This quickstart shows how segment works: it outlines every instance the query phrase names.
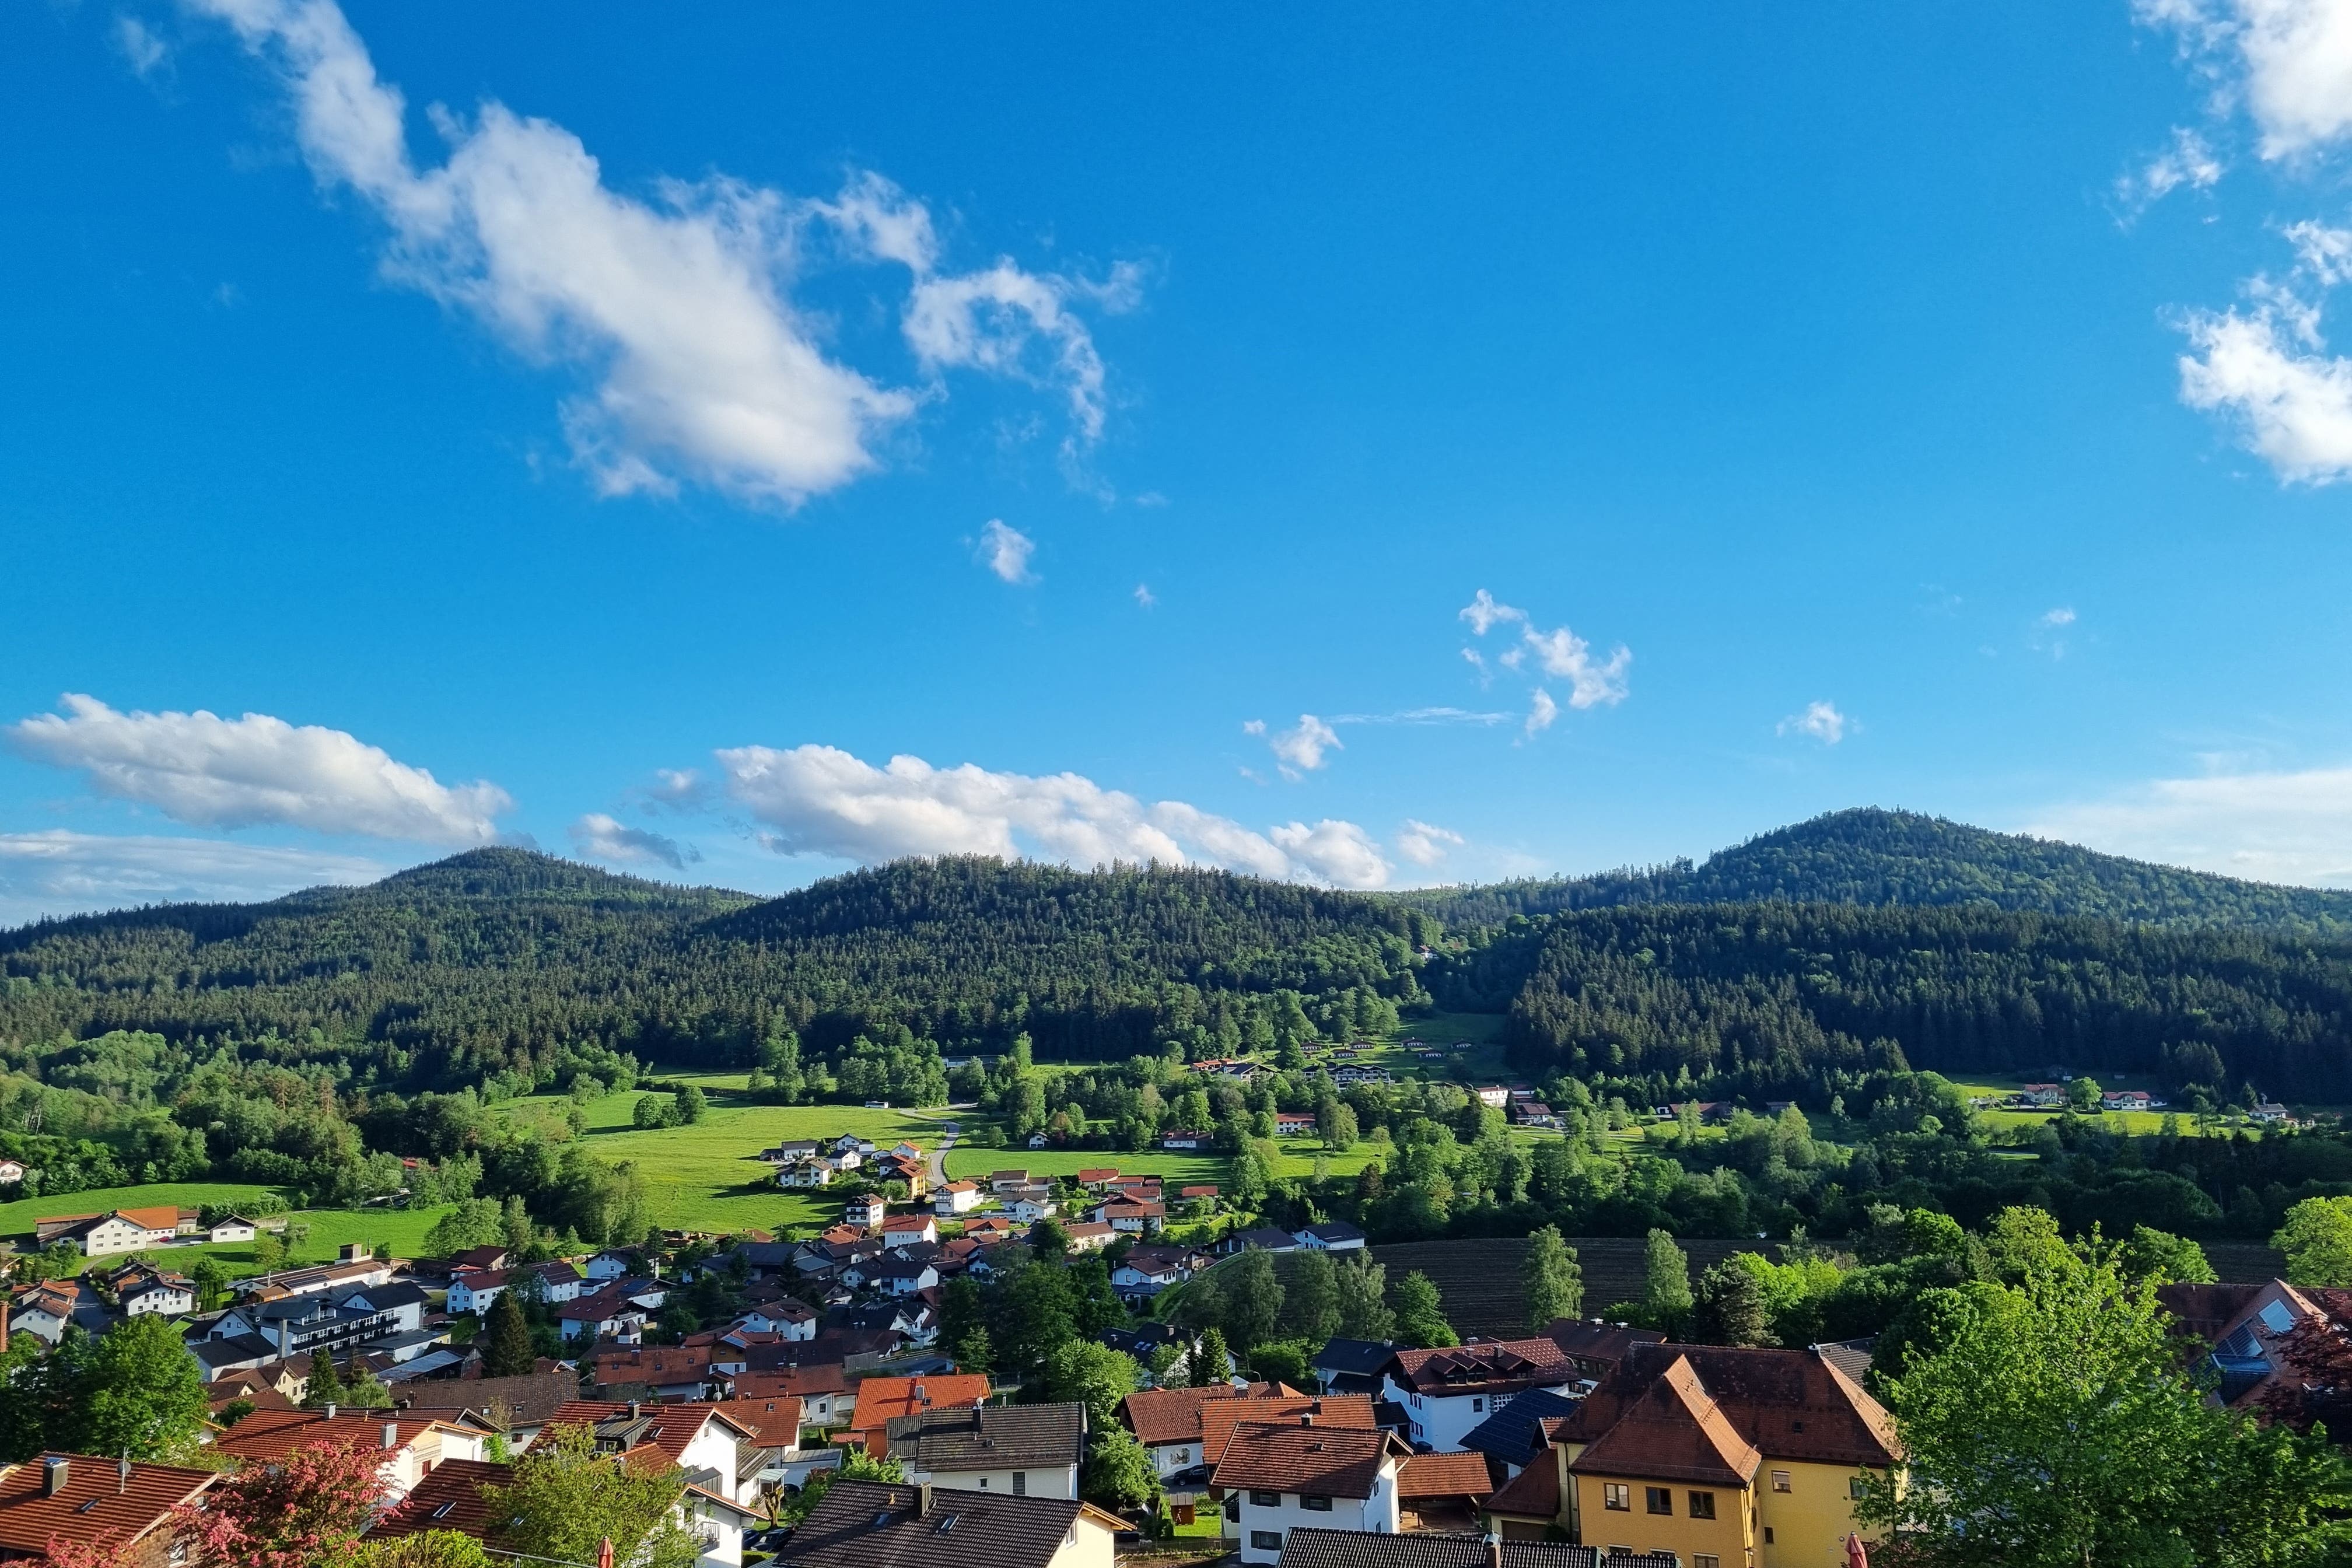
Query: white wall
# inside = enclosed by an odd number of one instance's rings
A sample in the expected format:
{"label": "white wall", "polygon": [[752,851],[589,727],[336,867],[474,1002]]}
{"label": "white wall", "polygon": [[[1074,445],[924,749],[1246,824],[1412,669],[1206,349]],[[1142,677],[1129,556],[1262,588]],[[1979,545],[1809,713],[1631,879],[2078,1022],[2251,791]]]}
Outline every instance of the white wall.
{"label": "white wall", "polygon": [[1251,1491],[1245,1489],[1232,1494],[1239,1499],[1240,1521],[1225,1520],[1223,1529],[1227,1539],[1234,1541],[1244,1563],[1272,1564],[1278,1563],[1281,1547],[1263,1548],[1251,1545],[1253,1531],[1272,1531],[1286,1538],[1292,1529],[1307,1528],[1398,1533],[1400,1520],[1396,1463],[1384,1462],[1371,1497],[1364,1500],[1334,1497],[1329,1512],[1304,1509],[1298,1493],[1283,1493],[1278,1506],[1267,1507],[1253,1503]]}
{"label": "white wall", "polygon": [[[1013,1470],[917,1472],[909,1469],[907,1479],[919,1484],[927,1481],[944,1489],[971,1491],[986,1491],[995,1495],[1013,1496]],[[1074,1500],[1077,1495],[1077,1466],[1072,1465],[1059,1468],[1029,1468],[1020,1472],[1026,1477],[1024,1496]]]}
{"label": "white wall", "polygon": [[[1412,1423],[1410,1436],[1413,1442],[1428,1442],[1435,1451],[1460,1451],[1465,1447],[1462,1438],[1493,1414],[1494,1401],[1483,1394],[1433,1395],[1411,1394],[1390,1376],[1383,1379],[1383,1396],[1393,1400],[1404,1408]],[[1571,1380],[1550,1387],[1551,1392],[1568,1392],[1575,1386]]]}

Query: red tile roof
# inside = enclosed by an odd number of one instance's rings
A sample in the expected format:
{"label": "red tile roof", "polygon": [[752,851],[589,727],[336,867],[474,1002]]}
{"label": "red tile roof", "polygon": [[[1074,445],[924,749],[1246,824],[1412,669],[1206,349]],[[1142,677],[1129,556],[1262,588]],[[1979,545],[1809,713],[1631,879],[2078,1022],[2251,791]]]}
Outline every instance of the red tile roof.
{"label": "red tile roof", "polygon": [[1409,1391],[1427,1394],[1447,1395],[1525,1389],[1570,1381],[1576,1370],[1556,1343],[1547,1337],[1483,1342],[1462,1346],[1398,1351],[1396,1381]]}
{"label": "red tile roof", "polygon": [[1601,1436],[1678,1361],[1685,1362],[1741,1437],[1770,1457],[1834,1465],[1877,1468],[1895,1462],[1901,1451],[1891,1415],[1865,1390],[1816,1351],[1665,1344],[1635,1346],[1563,1424],[1565,1440],[1590,1443]]}
{"label": "red tile roof", "polygon": [[793,1395],[739,1399],[716,1403],[712,1407],[751,1433],[761,1447],[798,1447],[803,1411],[803,1400]]}
{"label": "red tile roof", "polygon": [[220,1452],[247,1460],[272,1461],[298,1449],[344,1445],[373,1450],[383,1447],[382,1434],[386,1426],[396,1428],[393,1449],[407,1447],[427,1435],[445,1431],[462,1434],[463,1429],[439,1420],[404,1417],[394,1412],[372,1412],[328,1418],[322,1411],[258,1410],[216,1438],[213,1446]]}
{"label": "red tile roof", "polygon": [[[1404,1460],[1399,1474],[1399,1494],[1401,1500],[1441,1497],[1486,1498],[1493,1489],[1484,1456],[1474,1451],[1416,1453]],[[1541,1459],[1549,1459],[1548,1452]]]}
{"label": "red tile roof", "polygon": [[[638,1416],[650,1424],[646,1432],[634,1438],[632,1452],[644,1448],[656,1449],[673,1463],[679,1463],[686,1449],[711,1419],[723,1419],[739,1431],[739,1442],[753,1436],[727,1415],[720,1405],[696,1402],[692,1403],[644,1403],[638,1406]],[[601,1422],[631,1415],[627,1403],[573,1399],[562,1405],[547,1419],[547,1427],[571,1425],[593,1426]]]}
{"label": "red tile roof", "polygon": [[[220,1478],[213,1471],[136,1463],[125,1479],[115,1459],[51,1453],[23,1463],[0,1468],[0,1553],[42,1558],[51,1537],[85,1544],[104,1534],[129,1543],[147,1536],[165,1523],[173,1509],[197,1497]],[[66,1484],[55,1497],[42,1496],[46,1461],[59,1458],[67,1462]]]}
{"label": "red tile roof", "polygon": [[404,1537],[433,1531],[456,1531],[482,1541],[492,1534],[492,1513],[485,1490],[508,1485],[512,1478],[510,1466],[492,1462],[457,1459],[446,1461],[425,1475],[404,1501],[368,1530],[369,1538]]}
{"label": "red tile roof", "polygon": [[1280,1423],[1297,1424],[1302,1417],[1312,1417],[1314,1426],[1369,1430],[1376,1425],[1373,1399],[1368,1394],[1334,1394],[1318,1396],[1267,1395],[1219,1402],[1201,1407],[1202,1462],[1216,1464],[1225,1452],[1234,1433],[1246,1424]]}
{"label": "red tile roof", "polygon": [[1393,1435],[1383,1430],[1293,1425],[1251,1425],[1236,1427],[1210,1480],[1219,1490],[1258,1489],[1364,1500],[1371,1495],[1384,1461],[1411,1452]]}
{"label": "red tile roof", "polygon": [[737,1374],[733,1381],[738,1400],[791,1395],[804,1399],[824,1394],[846,1393],[848,1386],[843,1364],[835,1362],[768,1372],[748,1372]]}
{"label": "red tile roof", "polygon": [[883,1430],[891,1417],[910,1415],[928,1408],[969,1405],[984,1402],[991,1392],[988,1377],[972,1374],[946,1374],[914,1378],[869,1377],[860,1382],[851,1427],[860,1432]]}

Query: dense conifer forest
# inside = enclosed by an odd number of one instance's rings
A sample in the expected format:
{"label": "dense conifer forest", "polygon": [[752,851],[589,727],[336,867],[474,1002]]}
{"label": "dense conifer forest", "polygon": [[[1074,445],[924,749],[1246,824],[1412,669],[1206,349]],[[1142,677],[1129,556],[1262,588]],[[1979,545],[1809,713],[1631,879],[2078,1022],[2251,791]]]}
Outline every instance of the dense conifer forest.
{"label": "dense conifer forest", "polygon": [[2352,896],[2235,882],[1899,814],[1853,811],[1763,837],[1695,868],[1506,888],[1381,896],[1325,891],[1205,870],[1124,868],[1093,872],[973,858],[909,861],[858,871],[775,900],[646,882],[509,848],[478,850],[361,889],[320,889],[255,906],[181,906],[47,921],[0,934],[0,1065],[33,1074],[74,1041],[131,1030],[199,1055],[231,1046],[245,1061],[327,1064],[344,1087],[520,1092],[630,1055],[641,1062],[749,1067],[788,1033],[814,1058],[836,1062],[859,1046],[995,1053],[1025,1034],[1038,1059],[1117,1059],[1176,1045],[1196,1058],[1273,1044],[1296,1018],[1328,1038],[1381,1027],[1430,1006],[1508,1014],[1507,1041],[1527,1071],[1826,1098],[1834,1073],[1895,1065],[1962,1073],[2075,1067],[2160,1073],[2169,1083],[2323,1099],[2352,1099]]}

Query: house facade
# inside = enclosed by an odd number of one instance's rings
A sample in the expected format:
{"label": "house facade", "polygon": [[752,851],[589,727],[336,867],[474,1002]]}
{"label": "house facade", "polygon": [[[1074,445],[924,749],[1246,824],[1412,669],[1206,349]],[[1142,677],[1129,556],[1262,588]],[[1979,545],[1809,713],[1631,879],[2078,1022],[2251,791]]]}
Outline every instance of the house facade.
{"label": "house facade", "polygon": [[1463,1449],[1467,1434],[1517,1394],[1539,1388],[1558,1393],[1572,1390],[1579,1379],[1575,1369],[1556,1343],[1546,1337],[1433,1349],[1401,1350],[1393,1352],[1383,1373],[1383,1394],[1406,1409],[1412,1441],[1444,1452]]}
{"label": "house facade", "polygon": [[1388,1431],[1331,1428],[1297,1423],[1236,1426],[1210,1481],[1225,1498],[1223,1532],[1244,1564],[1278,1564],[1289,1531],[1299,1528],[1335,1529],[1395,1535],[1401,1528],[1399,1470],[1411,1449]]}

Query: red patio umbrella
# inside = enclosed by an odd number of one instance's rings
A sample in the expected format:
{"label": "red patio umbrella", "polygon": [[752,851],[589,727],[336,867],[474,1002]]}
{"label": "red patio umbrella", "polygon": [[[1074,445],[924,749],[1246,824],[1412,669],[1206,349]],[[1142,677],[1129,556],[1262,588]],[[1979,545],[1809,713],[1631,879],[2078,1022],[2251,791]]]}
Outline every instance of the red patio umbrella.
{"label": "red patio umbrella", "polygon": [[1845,1543],[1845,1548],[1848,1568],[1869,1568],[1866,1548],[1857,1533],[1850,1531]]}

